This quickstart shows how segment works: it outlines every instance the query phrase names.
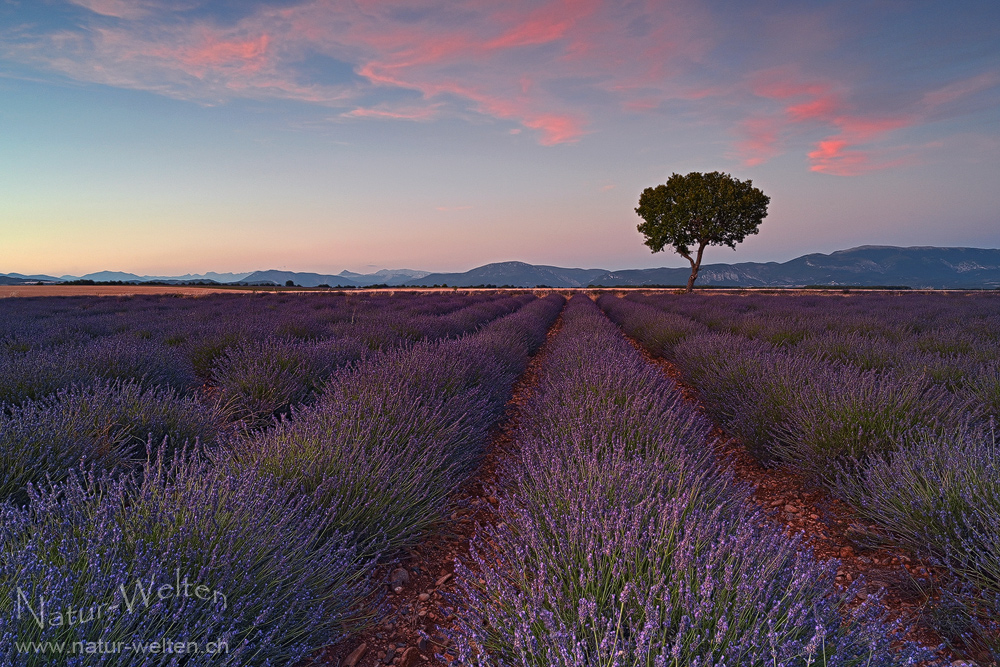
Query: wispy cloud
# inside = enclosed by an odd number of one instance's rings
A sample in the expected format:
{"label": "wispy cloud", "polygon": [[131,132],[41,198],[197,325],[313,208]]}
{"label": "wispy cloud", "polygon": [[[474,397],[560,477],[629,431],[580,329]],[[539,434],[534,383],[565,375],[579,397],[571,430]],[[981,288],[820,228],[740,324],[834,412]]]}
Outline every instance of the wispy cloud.
{"label": "wispy cloud", "polygon": [[[686,0],[636,2],[625,6],[599,0],[554,0],[540,4],[525,0],[500,4],[477,0],[442,5],[402,1],[341,3],[313,0],[291,6],[270,7],[265,4],[228,25],[163,0],[73,0],[93,13],[79,17],[79,29],[38,30],[0,49],[4,57],[86,81],[145,90],[211,104],[238,97],[295,99],[341,108],[341,117],[416,120],[472,113],[533,131],[543,146],[575,142],[586,134],[592,118],[580,100],[568,101],[553,91],[553,82],[586,74],[594,77],[594,90],[612,91],[625,102],[632,94],[625,82],[667,85],[660,77],[672,58],[687,58],[695,51],[690,12],[677,12],[669,22],[659,17],[671,6],[681,6]],[[336,85],[308,79],[295,67],[313,52],[354,63],[358,81]],[[413,91],[421,100],[370,102],[395,89]],[[637,20],[653,26],[641,40],[629,35]],[[116,24],[99,19],[120,18]]]}
{"label": "wispy cloud", "polygon": [[139,0],[70,0],[71,3],[85,8],[100,15],[131,20],[142,18],[148,14],[150,9],[150,3]]}
{"label": "wispy cloud", "polygon": [[937,108],[948,105],[981,92],[997,88],[1000,84],[1000,72],[994,71],[988,71],[975,76],[959,80],[925,93],[922,100],[924,106],[931,109]]}
{"label": "wispy cloud", "polygon": [[[979,73],[919,89],[893,103],[866,100],[852,71],[813,73],[806,63],[791,67],[784,63],[819,44],[825,51],[836,47],[837,33],[829,27],[826,14],[768,9],[767,25],[780,26],[795,39],[755,44],[753,65],[743,65],[742,56],[720,61],[718,53],[736,33],[743,38],[748,26],[729,26],[697,0],[514,0],[502,3],[478,0],[441,3],[428,0],[373,0],[246,3],[222,18],[213,4],[202,0],[70,0],[79,8],[74,27],[28,23],[0,35],[0,57],[83,81],[144,90],[206,104],[219,104],[237,98],[298,100],[328,107],[326,116],[337,120],[428,121],[451,117],[487,121],[512,134],[525,132],[547,147],[577,142],[598,129],[597,124],[627,113],[664,117],[682,103],[696,122],[712,122],[736,135],[730,156],[753,167],[793,149],[806,158],[812,171],[848,176],[901,163],[891,144],[896,132],[956,111],[964,101],[1000,85],[998,72]],[[304,66],[319,56],[346,69],[347,75],[318,76],[316,67]]]}
{"label": "wispy cloud", "polygon": [[774,104],[771,108],[743,120],[738,127],[739,139],[736,153],[748,167],[761,164],[784,152],[789,143],[805,135],[820,132],[826,135],[814,142],[807,154],[810,171],[845,176],[851,176],[911,163],[911,156],[898,154],[898,149],[884,144],[894,132],[928,122],[933,113],[941,107],[998,85],[1000,78],[990,73],[955,82],[926,93],[919,99],[897,104],[891,107],[859,109],[852,101],[852,92],[845,83],[821,79],[809,79],[789,67],[757,72],[750,80],[750,92],[757,98]]}
{"label": "wispy cloud", "polygon": [[370,118],[388,120],[398,120],[425,121],[434,119],[438,114],[439,105],[404,108],[372,108],[359,107],[341,114],[341,118]]}

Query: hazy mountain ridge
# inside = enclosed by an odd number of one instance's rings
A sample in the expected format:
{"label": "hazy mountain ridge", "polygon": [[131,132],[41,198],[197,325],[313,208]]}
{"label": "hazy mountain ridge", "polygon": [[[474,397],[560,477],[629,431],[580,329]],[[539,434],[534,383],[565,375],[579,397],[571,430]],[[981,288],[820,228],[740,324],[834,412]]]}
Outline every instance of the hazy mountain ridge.
{"label": "hazy mountain ridge", "polygon": [[[702,266],[696,285],[704,286],[757,287],[797,287],[809,285],[849,286],[907,286],[917,288],[1000,288],[1000,249],[927,247],[861,246],[828,254],[816,253],[804,255],[786,262],[711,264]],[[169,277],[152,277],[120,272],[96,272],[81,278],[99,281],[146,282],[152,280],[167,282],[213,281],[220,283],[283,285],[290,280],[297,286],[361,287],[376,284],[395,286],[421,286],[444,285],[459,287],[486,285],[522,287],[544,286],[565,288],[584,287],[589,285],[622,286],[684,285],[691,271],[686,267],[618,270],[569,268],[510,261],[484,265],[465,272],[435,273],[410,269],[384,269],[371,274],[360,274],[344,270],[338,275],[273,270],[257,271],[250,273],[211,273]],[[14,285],[40,281],[53,282],[78,279],[72,276],[55,277],[12,273],[0,275],[0,284]]]}
{"label": "hazy mountain ridge", "polygon": [[450,286],[465,286],[488,285],[523,287],[547,286],[554,287],[585,287],[597,277],[607,273],[606,269],[591,269],[565,268],[543,265],[533,265],[516,261],[510,261],[485,265],[463,273],[435,273],[429,274],[418,280],[411,280],[405,284],[415,286],[426,286],[446,284]]}
{"label": "hazy mountain ridge", "polygon": [[296,285],[304,287],[316,287],[322,285],[333,287],[361,287],[375,285],[401,286],[409,281],[427,276],[429,272],[410,269],[383,269],[372,274],[361,274],[345,270],[335,275],[301,272],[272,270],[257,271],[247,275],[238,281],[243,284],[268,284],[285,285],[289,279]]}
{"label": "hazy mountain ridge", "polygon": [[[719,264],[704,265],[697,280],[700,285],[793,287],[806,285],[859,286],[895,285],[919,288],[1000,288],[1000,249],[918,247],[904,248],[885,246],[862,246],[854,249],[837,251],[828,255],[817,253],[802,256],[786,262]],[[677,269],[653,269],[616,272],[596,279],[594,283],[624,285],[683,284],[690,272],[687,268]]]}
{"label": "hazy mountain ridge", "polygon": [[295,272],[270,269],[262,271],[255,271],[237,282],[241,284],[254,285],[284,285],[290,280],[296,285],[304,287],[314,287],[325,285],[332,287],[359,287],[358,283],[348,278],[336,275],[330,275],[306,272]]}
{"label": "hazy mountain ridge", "polygon": [[361,274],[345,270],[339,273],[338,275],[349,279],[359,284],[366,285],[381,284],[396,285],[400,285],[410,280],[419,279],[424,277],[430,274],[430,272],[410,269],[383,269],[374,273],[368,274]]}

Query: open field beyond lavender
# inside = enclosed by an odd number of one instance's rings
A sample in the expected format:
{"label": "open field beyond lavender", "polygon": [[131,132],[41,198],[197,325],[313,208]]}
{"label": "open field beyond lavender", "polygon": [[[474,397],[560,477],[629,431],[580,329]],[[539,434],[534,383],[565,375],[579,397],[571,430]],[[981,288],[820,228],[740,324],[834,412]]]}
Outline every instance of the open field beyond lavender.
{"label": "open field beyond lavender", "polygon": [[[763,295],[634,293],[625,297],[443,292],[432,294],[223,294],[202,296],[63,297],[0,299],[0,665],[49,665],[803,665],[991,664],[1000,656],[1000,468],[992,425],[1000,413],[1000,299],[990,294]],[[752,485],[722,452],[721,442],[735,443],[767,475],[783,475],[856,522],[849,552],[898,570],[916,607],[902,614],[895,598],[816,549],[795,507],[762,505]],[[834,521],[819,507],[811,524]]]}

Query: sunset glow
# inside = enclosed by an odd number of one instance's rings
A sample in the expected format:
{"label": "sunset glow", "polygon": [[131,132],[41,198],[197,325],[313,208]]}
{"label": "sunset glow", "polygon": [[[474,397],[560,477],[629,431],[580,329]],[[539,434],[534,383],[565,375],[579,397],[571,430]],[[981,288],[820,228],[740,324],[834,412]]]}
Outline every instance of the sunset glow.
{"label": "sunset glow", "polygon": [[1000,10],[994,2],[778,2],[723,3],[691,0],[486,2],[278,0],[271,1],[59,0],[51,3],[8,2],[0,6],[0,165],[0,272],[73,274],[106,269],[148,274],[283,268],[306,271],[374,270],[385,266],[457,271],[500,259],[609,269],[680,264],[674,256],[648,254],[635,230],[637,193],[677,172],[722,170],[752,180],[772,197],[772,212],[759,234],[734,252],[710,249],[708,261],[767,261],[873,243],[1000,247]]}

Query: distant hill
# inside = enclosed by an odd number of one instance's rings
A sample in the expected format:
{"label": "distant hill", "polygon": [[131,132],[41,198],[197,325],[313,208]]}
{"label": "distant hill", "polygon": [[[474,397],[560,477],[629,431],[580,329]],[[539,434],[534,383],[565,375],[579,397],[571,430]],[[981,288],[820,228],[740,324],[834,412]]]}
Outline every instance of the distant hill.
{"label": "distant hill", "polygon": [[430,274],[429,272],[409,269],[383,269],[371,274],[363,274],[351,272],[345,270],[337,275],[351,280],[359,285],[366,286],[380,284],[384,284],[392,286],[403,285],[408,281],[422,278]]}
{"label": "distant hill", "polygon": [[205,274],[187,274],[180,276],[151,276],[147,275],[141,276],[131,273],[111,271],[102,271],[79,276],[65,275],[53,280],[67,281],[82,280],[92,280],[96,282],[118,282],[137,283],[154,281],[161,282],[188,282],[211,281],[220,283],[237,282],[249,273],[221,273],[209,272]]}
{"label": "distant hill", "polygon": [[238,282],[245,284],[266,284],[285,285],[288,280],[301,287],[315,287],[321,285],[327,285],[331,287],[363,287],[373,285],[379,285],[400,286],[412,280],[427,276],[428,272],[409,269],[384,269],[371,274],[363,274],[345,271],[335,275],[328,275],[312,273],[272,270],[254,272],[243,277]]}
{"label": "distant hill", "polygon": [[250,272],[240,273],[224,273],[208,272],[204,274],[187,274],[180,276],[161,276],[151,277],[147,276],[143,279],[169,281],[212,281],[222,283],[238,282],[250,274]]}
{"label": "distant hill", "polygon": [[431,273],[417,280],[410,280],[405,284],[411,286],[428,286],[445,284],[460,287],[482,285],[488,285],[522,287],[532,287],[541,285],[553,287],[585,287],[598,277],[609,273],[604,269],[582,269],[528,264],[523,262],[511,261],[485,265],[463,273]]}
{"label": "distant hill", "polygon": [[[702,266],[696,285],[701,286],[742,287],[861,286],[907,286],[915,288],[964,289],[1000,289],[1000,249],[923,247],[861,246],[828,254],[808,254],[786,262],[711,264]],[[212,273],[177,276],[138,276],[131,273],[104,271],[85,275],[56,278],[44,275],[0,274],[0,284],[10,285],[80,279],[142,283],[152,280],[177,283],[203,281],[251,285],[285,285],[288,280],[299,286],[361,287],[378,284],[420,287],[438,285],[461,287],[484,285],[523,287],[545,286],[563,288],[585,287],[589,285],[611,286],[679,286],[685,284],[690,273],[687,267],[619,270],[567,268],[510,261],[484,265],[465,272],[435,273],[410,269],[384,269],[369,275],[344,270],[336,275],[274,270],[257,271],[250,273]]]}
{"label": "distant hill", "polygon": [[38,282],[59,282],[60,279],[52,276],[44,275],[27,275],[16,273],[11,273],[7,274],[0,274],[0,285],[9,285],[32,284]]}
{"label": "distant hill", "polygon": [[[1000,249],[918,247],[862,246],[828,254],[810,254],[785,262],[721,264],[702,265],[696,285],[707,286],[790,287],[812,285],[847,286],[870,286],[887,285],[920,288],[1000,288]],[[659,268],[609,272],[594,279],[593,284],[612,286],[684,285],[690,273],[690,268]]]}
{"label": "distant hill", "polygon": [[316,287],[320,285],[327,285],[331,287],[356,287],[360,285],[349,278],[343,276],[273,270],[257,271],[242,278],[238,283],[252,285],[263,285],[267,284],[284,285],[290,280],[297,286],[306,287]]}
{"label": "distant hill", "polygon": [[97,282],[111,282],[115,281],[126,282],[142,282],[147,281],[143,278],[131,273],[112,271],[102,271],[84,275],[77,278],[70,276],[62,276],[62,280],[91,280]]}

